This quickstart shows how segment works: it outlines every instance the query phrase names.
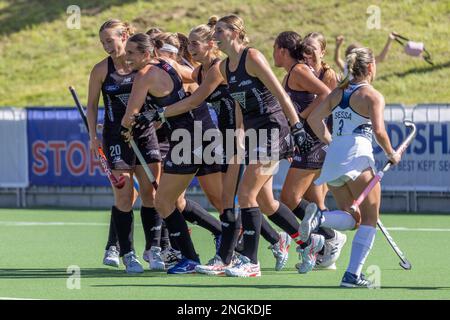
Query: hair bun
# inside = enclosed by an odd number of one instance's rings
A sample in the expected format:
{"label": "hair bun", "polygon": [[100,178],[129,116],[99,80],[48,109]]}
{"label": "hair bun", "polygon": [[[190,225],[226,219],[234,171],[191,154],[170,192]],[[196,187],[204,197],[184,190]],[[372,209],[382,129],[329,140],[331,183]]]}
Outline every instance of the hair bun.
{"label": "hair bun", "polygon": [[217,18],[219,17],[214,15],[210,17],[207,24],[209,26],[212,28],[213,27],[217,24],[219,18]]}

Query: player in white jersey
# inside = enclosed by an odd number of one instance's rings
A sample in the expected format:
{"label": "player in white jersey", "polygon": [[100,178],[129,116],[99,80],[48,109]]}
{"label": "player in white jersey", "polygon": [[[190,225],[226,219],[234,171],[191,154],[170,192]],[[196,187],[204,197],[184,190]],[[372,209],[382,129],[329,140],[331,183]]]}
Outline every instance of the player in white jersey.
{"label": "player in white jersey", "polygon": [[[374,58],[371,50],[367,48],[355,48],[347,57],[347,76],[339,87],[332,91],[325,101],[309,115],[308,122],[315,133],[321,140],[329,146],[320,177],[314,183],[327,183],[335,199],[340,210],[325,212],[318,210],[316,205],[312,203],[306,209],[305,217],[301,224],[300,231],[303,242],[307,239],[312,231],[321,226],[342,230],[358,229],[353,240],[350,261],[341,283],[345,287],[370,287],[371,283],[364,276],[361,271],[365,261],[373,245],[381,200],[381,189],[379,184],[375,186],[356,212],[350,210],[353,200],[357,198],[375,175],[375,165],[372,147],[372,138],[373,134],[389,160],[394,164],[399,163],[401,155],[394,152],[384,125],[383,111],[385,105],[383,96],[370,85],[376,75],[376,67]],[[331,134],[322,120],[331,114],[333,119],[333,134]],[[304,261],[303,269],[308,270],[314,258],[309,261]]]}

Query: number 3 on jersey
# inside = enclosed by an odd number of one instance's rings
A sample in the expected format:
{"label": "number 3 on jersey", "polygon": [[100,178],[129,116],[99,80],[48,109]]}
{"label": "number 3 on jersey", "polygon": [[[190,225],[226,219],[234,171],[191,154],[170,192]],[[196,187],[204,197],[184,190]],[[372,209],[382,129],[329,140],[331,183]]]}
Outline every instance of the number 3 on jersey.
{"label": "number 3 on jersey", "polygon": [[344,124],[344,120],[342,119],[340,119],[339,122],[339,126],[337,135],[339,136],[342,135],[342,132]]}

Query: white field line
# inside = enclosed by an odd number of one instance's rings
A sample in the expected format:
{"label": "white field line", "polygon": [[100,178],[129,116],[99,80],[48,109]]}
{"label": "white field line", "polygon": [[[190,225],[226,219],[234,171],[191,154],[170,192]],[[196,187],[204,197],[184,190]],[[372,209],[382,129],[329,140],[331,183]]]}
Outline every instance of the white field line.
{"label": "white field line", "polygon": [[0,300],[43,300],[41,299],[25,298],[7,297],[0,297]]}
{"label": "white field line", "polygon": [[[104,227],[110,225],[107,223],[89,222],[44,222],[22,221],[0,221],[0,226],[17,226],[21,227],[34,226],[88,226],[95,227],[100,226]],[[387,227],[387,230],[391,231],[422,232],[450,232],[450,228],[418,228],[396,227]],[[200,227],[197,225],[190,225],[190,227]],[[141,226],[137,222],[136,226]]]}

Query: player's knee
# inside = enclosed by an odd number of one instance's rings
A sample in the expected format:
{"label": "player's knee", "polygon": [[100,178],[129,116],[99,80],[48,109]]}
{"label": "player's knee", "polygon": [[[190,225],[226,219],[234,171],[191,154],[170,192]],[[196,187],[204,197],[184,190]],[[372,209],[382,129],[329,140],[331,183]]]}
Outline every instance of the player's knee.
{"label": "player's knee", "polygon": [[164,198],[164,197],[157,194],[154,200],[154,206],[156,210],[163,218],[167,217],[170,213],[168,208],[169,206],[167,202]]}
{"label": "player's knee", "polygon": [[255,206],[256,203],[257,205],[256,196],[256,195],[249,190],[247,190],[243,188],[241,188],[238,193],[238,201],[241,208],[249,207],[251,206]]}
{"label": "player's knee", "polygon": [[293,192],[284,190],[283,189],[280,195],[280,201],[284,204],[291,209],[295,208],[297,206],[301,199]]}

